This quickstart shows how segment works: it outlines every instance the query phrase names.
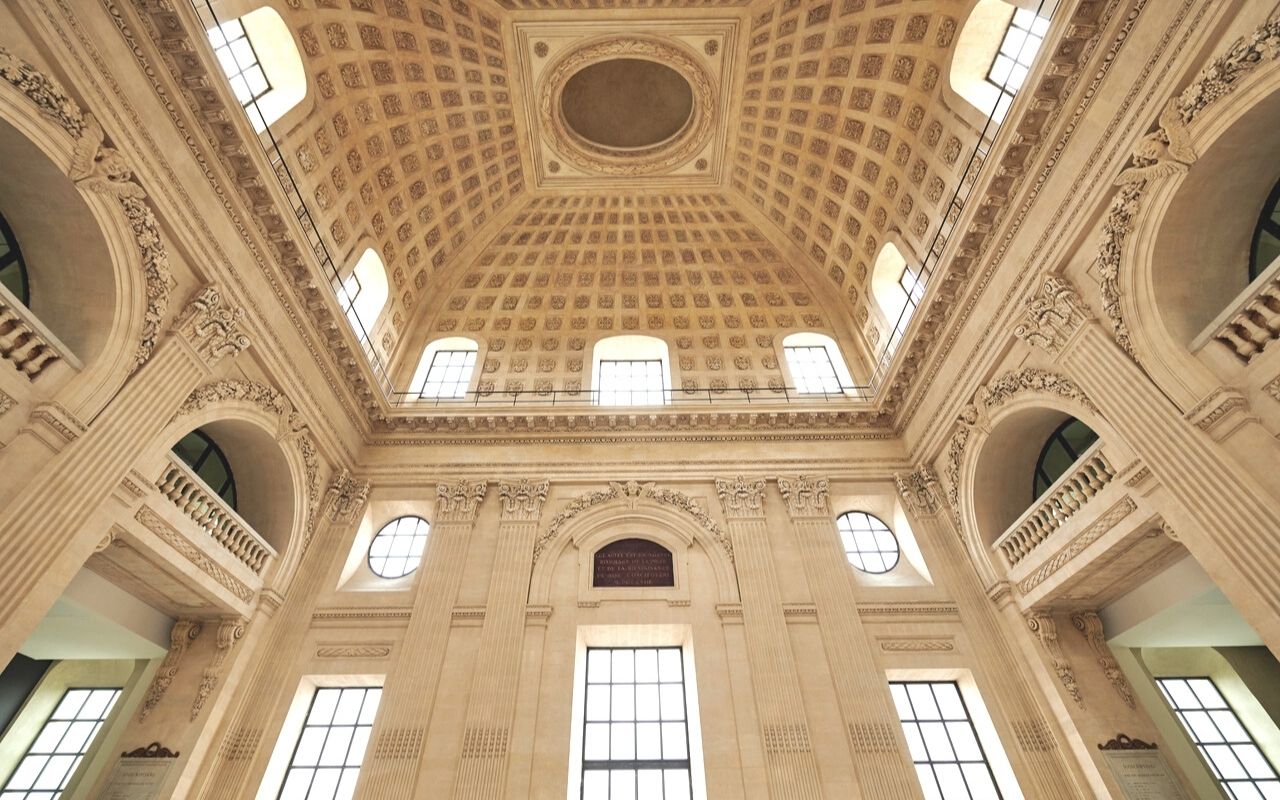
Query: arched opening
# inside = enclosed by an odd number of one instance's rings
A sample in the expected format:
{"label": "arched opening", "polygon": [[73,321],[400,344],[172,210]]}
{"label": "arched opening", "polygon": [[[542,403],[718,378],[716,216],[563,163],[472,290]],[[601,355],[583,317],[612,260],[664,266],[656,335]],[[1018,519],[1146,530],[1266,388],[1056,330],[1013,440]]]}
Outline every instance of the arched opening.
{"label": "arched opening", "polygon": [[813,332],[800,332],[786,336],[783,341],[783,350],[792,385],[801,393],[840,394],[853,389],[855,384],[837,344],[831,337]]}
{"label": "arched opening", "polygon": [[1,257],[4,289],[29,311],[35,326],[52,335],[52,344],[82,363],[89,363],[101,352],[111,338],[120,302],[112,252],[94,213],[67,175],[18,129],[0,121],[0,163],[5,164],[5,177],[0,182],[0,215],[5,254]]}
{"label": "arched opening", "polygon": [[923,296],[926,282],[926,277],[917,265],[911,264],[894,243],[886,242],[878,254],[872,270],[872,295],[890,330],[900,333],[910,319]]}
{"label": "arched opening", "polygon": [[350,274],[342,283],[338,293],[339,301],[343,311],[361,343],[369,341],[380,315],[388,300],[389,290],[387,274],[381,258],[373,248],[367,248],[361,256]]}
{"label": "arched opening", "polygon": [[1036,461],[1033,478],[1032,502],[1038,499],[1060,478],[1069,471],[1084,453],[1098,441],[1098,435],[1083,422],[1072,417],[1053,431],[1045,442]]}
{"label": "arched opening", "polygon": [[998,123],[1002,121],[1028,74],[1049,27],[1047,12],[1016,7],[1006,0],[979,0],[958,36],[950,72],[951,88],[985,117],[990,116]]}
{"label": "arched opening", "polygon": [[184,436],[171,449],[211,490],[235,511],[237,507],[236,482],[229,463],[225,455],[213,439],[202,430],[196,429]]}
{"label": "arched opening", "polygon": [[241,16],[215,25],[207,30],[209,41],[238,101],[244,109],[256,131],[261,133],[304,99],[306,94],[306,76],[301,57],[286,23],[273,8],[263,7]]}
{"label": "arched opening", "polygon": [[671,385],[669,354],[667,343],[655,337],[636,335],[625,335],[603,339],[596,343],[593,353],[592,387],[596,404],[621,406],[638,405],[661,405],[667,402]]}
{"label": "arched opening", "polygon": [[473,340],[463,337],[449,337],[432,341],[425,350],[411,385],[411,395],[420,398],[460,398],[465,396],[471,385],[478,357],[478,344]]}
{"label": "arched opening", "polygon": [[1280,182],[1277,182],[1264,204],[1258,219],[1251,248],[1248,274],[1250,283],[1256,279],[1280,257]]}

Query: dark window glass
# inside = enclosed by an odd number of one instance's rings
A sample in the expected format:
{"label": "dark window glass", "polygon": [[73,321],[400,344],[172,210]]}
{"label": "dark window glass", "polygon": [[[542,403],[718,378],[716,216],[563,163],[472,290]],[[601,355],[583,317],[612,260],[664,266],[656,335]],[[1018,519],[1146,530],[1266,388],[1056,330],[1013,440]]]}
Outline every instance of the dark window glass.
{"label": "dark window glass", "polygon": [[1052,433],[1042,448],[1035,467],[1033,494],[1033,501],[1037,499],[1056,481],[1067,472],[1080,456],[1099,439],[1097,434],[1081,421],[1071,418]]}
{"label": "dark window glass", "polygon": [[188,465],[207,486],[233,509],[237,508],[237,498],[234,477],[226,457],[221,450],[207,434],[198,429],[187,434],[172,447],[172,452]]}
{"label": "dark window glass", "polygon": [[1280,181],[1273,189],[1262,210],[1255,231],[1249,267],[1249,279],[1254,281],[1280,254]]}
{"label": "dark window glass", "polygon": [[0,215],[0,283],[24,305],[30,306],[29,288],[25,264],[15,236],[4,218]]}

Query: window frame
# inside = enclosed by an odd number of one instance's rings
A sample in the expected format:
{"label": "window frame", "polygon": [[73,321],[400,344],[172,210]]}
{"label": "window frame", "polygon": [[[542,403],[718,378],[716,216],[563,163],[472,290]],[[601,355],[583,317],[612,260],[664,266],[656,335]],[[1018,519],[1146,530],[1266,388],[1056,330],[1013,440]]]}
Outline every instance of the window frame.
{"label": "window frame", "polygon": [[[897,535],[891,527],[876,515],[866,511],[858,510],[848,510],[837,515],[835,522],[837,530],[841,535],[841,545],[844,550],[846,559],[852,567],[865,574],[877,576],[888,575],[900,565],[903,559],[902,547]],[[845,531],[841,527],[841,523],[845,518],[860,514],[868,520],[879,524],[892,539],[894,546],[894,562],[883,570],[872,570],[853,562],[851,555],[855,554],[859,556],[860,561],[863,554],[873,552],[879,555],[883,561],[887,561],[884,550],[864,551],[860,549],[850,550],[845,545]],[[856,532],[851,524],[850,536],[855,542],[856,549],[856,537],[852,536]],[[871,532],[876,533],[876,529],[872,525]]]}
{"label": "window frame", "polygon": [[[383,580],[398,580],[414,574],[421,566],[431,534],[431,523],[423,517],[415,514],[404,514],[388,521],[381,526],[372,538],[366,551],[366,563],[369,569],[374,575]],[[390,576],[384,574],[374,567],[373,546],[388,529],[406,519],[414,519],[426,527],[425,532],[420,535],[422,540],[422,550],[418,555],[412,568],[398,575]],[[412,547],[412,540],[420,537],[417,531],[420,525],[415,525],[414,531],[406,535],[400,534],[398,530],[388,535],[390,539],[401,538],[410,538]],[[377,558],[389,559],[396,556],[377,556]]]}
{"label": "window frame", "polygon": [[[1188,739],[1209,772],[1228,797],[1237,797],[1230,784],[1248,784],[1256,789],[1259,782],[1268,783],[1280,788],[1280,774],[1271,760],[1210,675],[1169,675],[1155,678],[1156,686]],[[1249,777],[1228,779],[1223,777],[1216,760],[1208,751],[1208,746],[1225,746]],[[1222,742],[1201,742],[1198,734],[1184,715],[1189,712],[1204,712],[1209,722],[1222,738]],[[1249,772],[1237,750],[1238,746],[1249,746],[1256,750],[1266,767],[1270,769],[1271,777],[1255,778]],[[1199,708],[1182,708],[1164,684],[1175,681],[1184,682],[1199,704]],[[1236,725],[1248,738],[1244,741],[1230,741],[1220,725],[1210,712],[1223,711],[1229,713]],[[1221,702],[1221,707],[1207,707],[1197,690],[1190,686],[1190,681],[1206,681]]]}
{"label": "window frame", "polygon": [[[371,734],[365,738],[365,747],[358,762],[354,767],[355,781],[357,781],[370,742],[372,730],[377,720],[377,714],[381,707],[383,687],[357,684],[315,686],[308,701],[287,760],[279,786],[272,796],[280,800],[284,800],[290,776],[297,769],[311,769],[312,774],[303,797],[308,796],[314,784],[315,776],[321,769],[338,769],[339,777],[330,800],[336,796],[337,789],[346,771],[353,768],[345,764],[337,767],[319,765],[295,767],[295,760],[308,728],[325,728],[326,733],[317,762],[332,729],[339,726],[332,723],[333,714],[330,715],[330,722],[320,725],[308,725],[317,700],[323,692],[336,690],[340,693],[334,709],[334,714],[345,692],[358,690],[364,692],[353,728],[352,738],[348,741],[346,761],[350,756],[351,743],[361,728],[367,728]],[[368,702],[368,693],[378,692],[378,704],[367,724],[359,721],[363,716],[364,704]]]}
{"label": "window frame", "polygon": [[[926,765],[936,785],[941,787],[941,781],[933,764],[955,764],[964,780],[963,764],[983,764],[997,800],[1005,800],[1007,792],[1001,785],[1000,777],[989,754],[974,712],[969,708],[969,702],[965,697],[965,688],[958,679],[951,678],[888,680],[891,697],[895,686],[902,686],[912,711],[913,718],[909,720],[902,719],[902,714],[895,697],[893,703],[908,744],[908,755],[913,765],[925,796],[930,796],[921,779],[921,767]],[[934,686],[948,685],[953,687],[959,699],[964,715],[963,721],[967,724],[978,750],[980,761],[970,759],[934,760],[928,750],[924,735],[920,733],[921,746],[925,747],[926,761],[917,761],[910,749],[912,738],[908,733],[908,723],[918,726],[923,722],[957,722],[961,720],[948,719],[940,715],[938,720],[921,719],[916,711],[909,690],[904,687],[911,685],[928,685],[935,704],[939,706]],[[952,756],[956,756],[956,750],[951,732],[944,723],[943,727]],[[973,794],[966,778],[964,789],[972,800]],[[1015,800],[1012,796],[1007,800]]]}
{"label": "window frame", "polygon": [[[124,687],[106,686],[67,686],[36,734],[13,769],[0,786],[0,794],[6,797],[18,793],[16,800],[25,800],[33,794],[42,795],[51,793],[53,800],[61,797],[70,781],[101,734],[122,696]],[[59,788],[55,790],[29,788],[25,789],[9,789],[10,784],[29,758],[45,756],[45,761],[36,775],[37,779],[44,773],[53,757],[67,754],[57,752],[57,744],[49,753],[32,753],[51,723],[65,721],[54,718],[69,694],[78,691],[91,692],[110,691],[114,694],[98,717],[81,719],[78,712],[83,709],[83,701],[75,715],[65,720],[72,723],[94,721],[96,726],[74,755],[71,764],[64,772],[59,782]],[[57,742],[61,744],[71,726],[69,725]]]}
{"label": "window frame", "polygon": [[[1017,7],[1001,35],[999,43],[984,74],[984,80],[999,91],[999,95],[990,116],[999,124],[1003,122],[1014,99],[1020,91],[1036,62],[1048,33],[1052,17],[1040,15],[1045,3],[1034,10]],[[1016,31],[1022,33],[1022,40],[1013,56],[1005,53],[1005,46]],[[1012,64],[1003,81],[992,77],[1002,58],[1007,59]],[[1014,88],[1009,87],[1010,76],[1020,67],[1026,73]],[[1034,36],[1039,42],[1026,54],[1027,40]],[[1030,16],[1026,27],[1019,23],[1019,16],[1025,14]],[[1043,32],[1038,34],[1034,32],[1037,20],[1043,22]],[[1051,13],[1054,0],[1049,0]]]}
{"label": "window frame", "polygon": [[[1044,467],[1044,462],[1053,444],[1060,444],[1063,449],[1071,458],[1071,465],[1077,463],[1082,456],[1102,438],[1085,422],[1075,417],[1070,417],[1052,431],[1043,444],[1037,456],[1032,477],[1032,504],[1036,503],[1070,468],[1052,479]],[[1094,439],[1086,448],[1078,453],[1063,434],[1066,429],[1077,422],[1093,433]],[[1038,490],[1038,482],[1043,479],[1046,485],[1043,490]]]}
{"label": "window frame", "polygon": [[[642,358],[626,359],[602,358],[596,361],[597,381],[594,400],[594,405],[603,406],[634,407],[645,406],[666,405],[670,403],[671,390],[667,383],[663,360],[659,358]],[[644,379],[646,387],[639,389],[633,388],[625,389],[606,387],[606,377],[607,366],[629,365],[633,373],[627,376],[630,381],[635,379],[634,368],[638,365],[646,365]],[[656,388],[648,384],[654,376],[651,372],[656,373],[658,384]],[[616,400],[623,392],[628,396],[626,401]],[[650,402],[655,395],[661,398],[659,402]],[[614,397],[613,401],[606,401],[606,396]],[[641,401],[636,400],[636,394],[641,396]],[[616,381],[617,376],[611,378]]]}
{"label": "window frame", "polygon": [[[843,395],[848,387],[843,386],[829,348],[822,344],[784,344],[783,348],[785,357],[795,390],[799,394]],[[800,362],[793,358],[793,353],[798,354],[802,352],[809,353],[820,351],[825,359],[830,380],[834,382],[834,389],[829,390],[826,386],[828,375],[804,374],[802,367],[817,364],[816,358]],[[822,388],[812,388],[816,382]]]}
{"label": "window frame", "polygon": [[[200,428],[195,428],[182,436],[171,448],[171,452],[177,457],[218,497],[234,511],[238,511],[238,492],[233,471],[230,462],[225,453],[211,437]],[[205,463],[210,455],[216,456],[224,468],[227,478],[221,489],[214,487],[207,482],[199,470],[201,465]],[[174,449],[184,439],[194,434],[204,442],[205,448],[197,459],[195,464],[189,463]],[[230,489],[231,498],[229,500],[223,493]]]}
{"label": "window frame", "polygon": [[0,239],[4,240],[8,247],[8,252],[0,256],[0,271],[12,265],[16,265],[16,273],[19,278],[19,291],[15,295],[16,299],[25,307],[30,308],[30,291],[29,276],[25,260],[15,234],[4,216],[0,213]]}
{"label": "window frame", "polygon": [[1276,259],[1264,264],[1258,263],[1259,249],[1262,235],[1266,233],[1280,241],[1280,222],[1276,221],[1274,217],[1280,214],[1280,181],[1277,181],[1266,199],[1258,218],[1251,241],[1248,269],[1248,280],[1250,284],[1261,276]]}
{"label": "window frame", "polygon": [[[585,646],[581,686],[583,700],[579,731],[581,738],[578,750],[578,790],[575,796],[586,799],[587,772],[603,772],[607,775],[615,769],[635,772],[638,791],[639,773],[643,770],[657,770],[661,774],[670,769],[686,771],[689,798],[698,797],[695,775],[695,743],[690,731],[691,723],[688,677],[684,645],[667,645],[637,646],[622,645]],[[633,687],[632,720],[614,720],[613,715],[611,690],[609,716],[602,724],[610,725],[629,722],[634,726],[646,721],[637,720],[634,686],[645,685],[636,681],[634,671],[634,654],[640,650],[675,651],[680,670],[680,689],[682,705],[680,722],[684,733],[685,759],[587,759],[588,740],[587,727],[590,723],[601,724],[602,720],[590,720],[587,705],[587,697],[591,686],[629,685]],[[610,674],[608,683],[591,682],[591,653],[596,651],[630,651],[633,655],[632,681],[614,683],[612,673],[612,655],[610,661]],[[663,685],[660,663],[657,686]],[[661,725],[664,721],[660,716],[654,723]],[[663,795],[666,790],[664,774]]]}
{"label": "window frame", "polygon": [[[478,349],[468,349],[440,348],[431,353],[431,359],[418,392],[418,398],[438,400],[464,398],[468,392],[478,359]],[[437,367],[437,360],[443,355],[451,357],[456,354],[464,355],[464,361],[470,361],[461,366],[464,372],[458,381],[438,381],[441,391],[446,386],[455,387],[448,393],[440,391],[431,394],[427,391],[432,382],[431,377],[433,372]],[[455,365],[441,365],[440,370],[445,371]]]}
{"label": "window frame", "polygon": [[[206,34],[215,56],[232,91],[256,130],[262,131],[269,127],[258,106],[259,101],[266,97],[274,88],[255,46],[240,16],[224,22],[218,23],[215,28],[206,29]],[[247,64],[241,64],[232,47],[233,43],[244,39],[253,59]],[[259,91],[254,92],[245,75],[255,69],[260,74],[264,87]],[[243,80],[245,88],[250,94],[248,99],[242,99],[236,90],[236,78]],[[229,71],[229,66],[220,53],[225,50],[237,70],[234,74]],[[230,38],[226,33],[226,29],[232,26],[238,31],[238,35]],[[223,42],[219,45],[214,39],[215,32]]]}

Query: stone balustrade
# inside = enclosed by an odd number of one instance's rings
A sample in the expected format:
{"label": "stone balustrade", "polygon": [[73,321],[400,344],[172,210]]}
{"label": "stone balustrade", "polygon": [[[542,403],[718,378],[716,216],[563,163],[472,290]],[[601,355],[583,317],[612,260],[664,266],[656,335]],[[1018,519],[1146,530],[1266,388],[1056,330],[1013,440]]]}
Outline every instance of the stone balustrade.
{"label": "stone balustrade", "polygon": [[1116,472],[1103,453],[1100,441],[1084,453],[1073,466],[994,543],[1010,567],[1015,566],[1077,513],[1114,478]]}
{"label": "stone balustrade", "polygon": [[33,381],[55,364],[63,360],[78,366],[65,347],[39,321],[33,313],[0,285],[0,356],[8,360],[29,380]]}
{"label": "stone balustrade", "polygon": [[224,548],[258,575],[262,574],[277,552],[264,540],[224,501],[210,490],[202,480],[175,456],[170,455],[168,467],[156,484],[161,493],[171,501]]}
{"label": "stone balustrade", "polygon": [[1255,285],[1212,324],[1207,332],[1211,340],[1226,348],[1244,363],[1248,363],[1273,341],[1280,338],[1280,259],[1276,260]]}

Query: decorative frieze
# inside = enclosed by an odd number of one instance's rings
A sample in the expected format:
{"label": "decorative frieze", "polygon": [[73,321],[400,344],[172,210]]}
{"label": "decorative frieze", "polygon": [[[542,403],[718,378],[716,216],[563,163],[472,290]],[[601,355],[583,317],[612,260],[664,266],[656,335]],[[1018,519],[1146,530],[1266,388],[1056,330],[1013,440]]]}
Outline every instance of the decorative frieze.
{"label": "decorative frieze", "polygon": [[243,637],[247,623],[243,618],[230,618],[220,622],[216,637],[216,649],[209,663],[204,670],[191,707],[190,719],[194,721],[199,715],[205,703],[216,687],[221,675],[225,661],[236,643]]}
{"label": "decorative frieze", "polygon": [[435,517],[436,522],[445,521],[470,522],[475,519],[480,503],[484,499],[487,489],[487,481],[477,481],[473,482],[460,479],[455,482],[438,484]]}
{"label": "decorative frieze", "polygon": [[202,626],[200,620],[180,619],[172,627],[170,633],[170,646],[151,683],[139,709],[138,719],[143,722],[160,701],[169,688],[178,672],[181,661],[188,647],[201,634]]}
{"label": "decorative frieze", "polygon": [[1024,595],[1041,584],[1132,513],[1137,507],[1136,502],[1127,495],[1099,516],[1097,520],[1080,533],[1052,557],[1047,560],[1031,574],[1018,583],[1019,592]]}
{"label": "decorative frieze", "polygon": [[247,585],[229,573],[210,558],[204,551],[193,544],[162,517],[144,503],[135,514],[135,519],[186,558],[194,565],[243,602],[249,602],[254,591]]}
{"label": "decorative frieze", "polygon": [[1102,621],[1095,611],[1074,612],[1071,616],[1072,624],[1086,639],[1106,677],[1128,707],[1136,709],[1136,701],[1132,689],[1111,652],[1105,638]]}
{"label": "decorative frieze", "polygon": [[174,321],[172,330],[183,338],[210,368],[226,357],[232,357],[250,346],[250,340],[241,329],[245,316],[244,308],[230,306],[225,303],[220,289],[213,285],[206,285],[194,293],[183,310]]}
{"label": "decorative frieze", "polygon": [[526,478],[513,482],[500,482],[498,487],[502,510],[502,520],[507,521],[536,521],[540,518],[542,507],[546,500],[549,488],[549,481],[534,482]]}
{"label": "decorative frieze", "polygon": [[1057,634],[1056,623],[1050,614],[1041,612],[1027,612],[1026,619],[1029,629],[1036,637],[1048,656],[1055,673],[1067,694],[1073,699],[1078,706],[1083,707],[1083,698],[1072,668],[1062,651]]}
{"label": "decorative frieze", "polygon": [[743,476],[737,476],[730,479],[717,478],[714,483],[726,518],[762,518],[764,513],[763,508],[765,482],[764,478],[750,479]]}
{"label": "decorative frieze", "polygon": [[877,638],[881,651],[888,653],[908,652],[913,653],[949,653],[955,651],[955,643],[953,637],[939,637],[887,636]]}
{"label": "decorative frieze", "polygon": [[315,656],[320,659],[383,659],[390,656],[392,649],[391,644],[379,643],[361,643],[357,644],[321,644],[317,646]]}
{"label": "decorative frieze", "polygon": [[777,477],[779,489],[786,502],[789,514],[793,517],[830,517],[830,511],[828,503],[829,479],[804,475],[793,478]]}

